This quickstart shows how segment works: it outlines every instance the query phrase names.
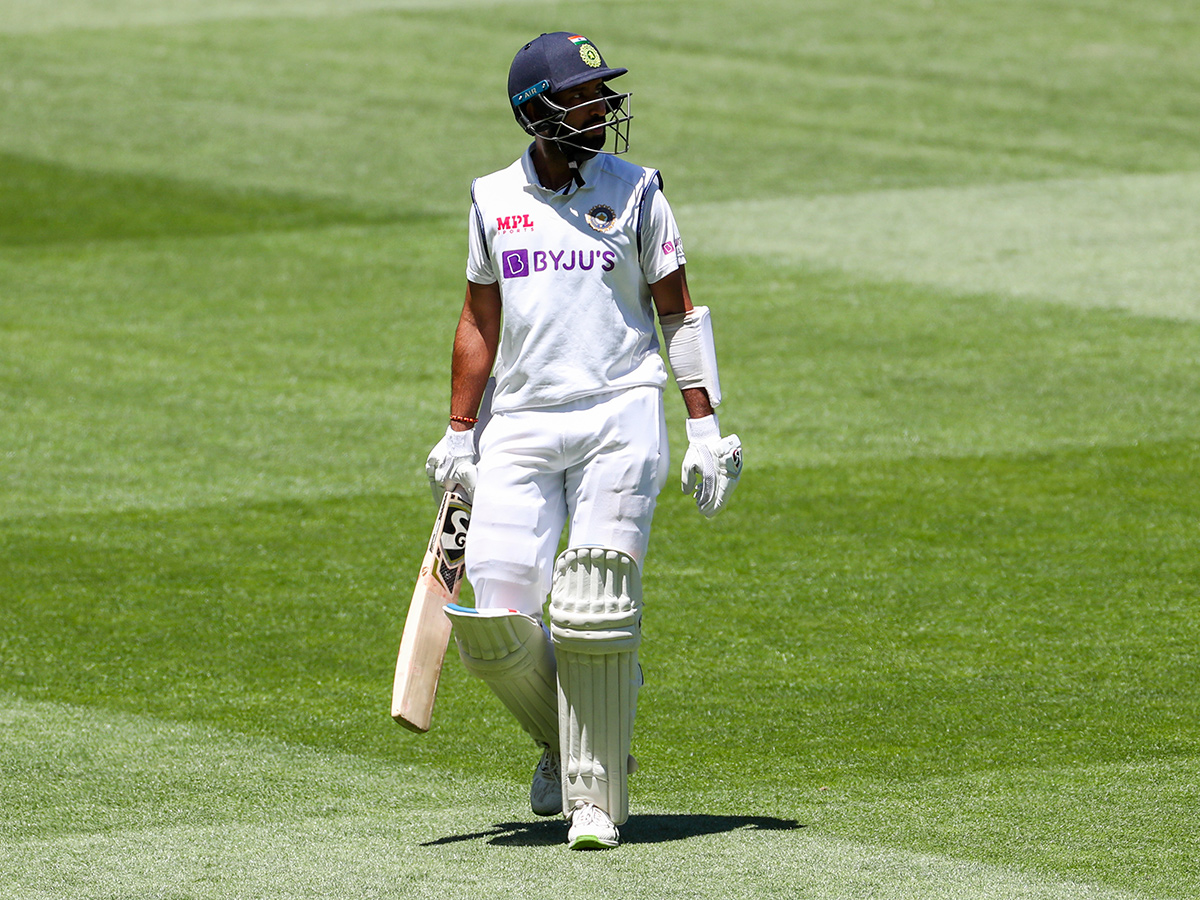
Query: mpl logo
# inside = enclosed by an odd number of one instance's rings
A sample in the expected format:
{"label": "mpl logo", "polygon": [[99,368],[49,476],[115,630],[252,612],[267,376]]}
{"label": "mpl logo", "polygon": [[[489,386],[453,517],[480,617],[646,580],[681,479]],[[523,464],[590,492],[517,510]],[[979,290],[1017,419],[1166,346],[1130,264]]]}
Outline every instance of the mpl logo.
{"label": "mpl logo", "polygon": [[526,231],[531,231],[535,228],[531,215],[525,214],[523,215],[516,215],[497,217],[497,229],[500,234],[508,234]]}

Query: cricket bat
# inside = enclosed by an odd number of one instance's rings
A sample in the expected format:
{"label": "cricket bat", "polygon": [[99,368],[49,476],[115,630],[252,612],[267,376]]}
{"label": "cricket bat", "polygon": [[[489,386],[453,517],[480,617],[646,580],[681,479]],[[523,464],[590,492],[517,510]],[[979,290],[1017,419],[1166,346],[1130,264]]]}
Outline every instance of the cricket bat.
{"label": "cricket bat", "polygon": [[445,604],[456,602],[464,573],[465,547],[471,504],[462,488],[455,485],[444,495],[409,606],[398,655],[393,689],[391,714],[398,723],[413,731],[423,733],[429,730],[438,682],[451,631],[451,623],[443,611]]}

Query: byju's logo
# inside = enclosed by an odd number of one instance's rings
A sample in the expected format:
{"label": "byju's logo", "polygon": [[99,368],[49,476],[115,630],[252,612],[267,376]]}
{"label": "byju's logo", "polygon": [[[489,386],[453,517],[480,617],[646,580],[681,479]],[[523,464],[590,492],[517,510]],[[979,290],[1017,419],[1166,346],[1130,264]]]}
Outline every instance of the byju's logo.
{"label": "byju's logo", "polygon": [[612,272],[616,265],[616,252],[611,250],[541,250],[516,249],[502,252],[501,257],[503,278],[520,278],[550,271],[556,272],[587,271],[595,268],[603,272]]}
{"label": "byju's logo", "polygon": [[518,249],[504,252],[502,256],[503,278],[512,278],[527,277],[530,273],[528,249]]}

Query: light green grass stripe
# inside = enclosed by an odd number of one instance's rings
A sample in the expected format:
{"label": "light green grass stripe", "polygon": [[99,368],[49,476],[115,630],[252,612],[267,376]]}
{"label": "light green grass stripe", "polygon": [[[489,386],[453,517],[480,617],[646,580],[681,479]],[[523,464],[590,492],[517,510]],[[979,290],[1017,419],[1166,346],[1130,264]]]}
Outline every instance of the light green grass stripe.
{"label": "light green grass stripe", "polygon": [[968,293],[985,292],[1090,307],[1120,308],[1140,315],[1200,319],[1200,292],[1195,261],[1200,257],[1200,173],[1188,172],[966,187],[884,191],[812,197],[788,197],[752,202],[689,206],[679,212],[693,252],[774,257]]}
{"label": "light green grass stripe", "polygon": [[[794,837],[747,831],[698,838],[670,845],[627,845],[607,856],[573,854],[560,845],[502,846],[479,840],[453,846],[423,846],[413,840],[417,827],[393,816],[373,819],[347,818],[267,825],[221,826],[86,836],[17,845],[9,850],[18,870],[5,887],[25,900],[182,897],[281,900],[288,898],[506,898],[692,898],[811,898],[815,900],[890,900],[1131,900],[1143,896],[1102,886],[1050,881],[990,866],[858,845],[813,834]],[[472,811],[449,809],[426,814],[422,826],[452,827],[473,815]]]}
{"label": "light green grass stripe", "polygon": [[56,0],[52,4],[41,0],[12,0],[0,5],[0,33],[37,33],[69,28],[114,28],[175,25],[193,22],[233,19],[343,16],[357,13],[392,10],[448,10],[501,5],[522,2],[527,5],[538,0],[287,0],[283,2],[268,0],[91,0]]}
{"label": "light green grass stripe", "polygon": [[1061,881],[963,860],[856,843],[808,829],[729,828],[628,844],[608,855],[571,854],[561,844],[563,824],[535,822],[512,785],[482,778],[453,784],[437,773],[143,717],[9,699],[0,703],[0,787],[6,812],[0,842],[7,863],[0,877],[0,897],[43,898],[360,898],[387,897],[506,898],[719,897],[890,898],[996,898],[1129,900],[1137,895],[1100,886]]}

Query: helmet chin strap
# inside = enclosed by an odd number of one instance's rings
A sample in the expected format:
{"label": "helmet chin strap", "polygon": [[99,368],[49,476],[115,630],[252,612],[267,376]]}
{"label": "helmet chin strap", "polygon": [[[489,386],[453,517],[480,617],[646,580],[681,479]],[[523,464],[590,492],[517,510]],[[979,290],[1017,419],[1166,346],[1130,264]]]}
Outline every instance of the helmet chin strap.
{"label": "helmet chin strap", "polygon": [[594,151],[586,150],[572,145],[559,143],[559,148],[567,159],[568,165],[572,178],[579,187],[583,187],[585,182],[580,169],[582,163],[593,158],[598,154]]}
{"label": "helmet chin strap", "polygon": [[552,139],[555,145],[565,158],[573,180],[580,188],[586,183],[580,171],[581,164],[595,157],[599,151],[586,148],[562,139]]}

